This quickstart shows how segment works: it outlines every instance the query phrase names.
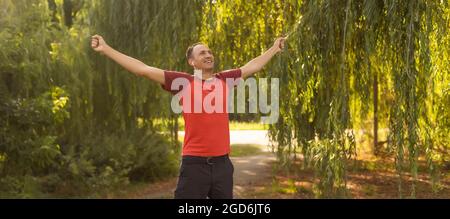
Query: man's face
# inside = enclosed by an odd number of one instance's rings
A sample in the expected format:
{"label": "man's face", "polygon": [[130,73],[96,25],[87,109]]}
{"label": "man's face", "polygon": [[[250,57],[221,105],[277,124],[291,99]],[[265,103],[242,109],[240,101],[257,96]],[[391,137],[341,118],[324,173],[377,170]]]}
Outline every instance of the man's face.
{"label": "man's face", "polygon": [[195,68],[197,69],[208,70],[213,70],[214,66],[214,57],[211,50],[205,45],[203,44],[199,44],[194,47],[193,50],[191,58],[189,60],[189,64]]}

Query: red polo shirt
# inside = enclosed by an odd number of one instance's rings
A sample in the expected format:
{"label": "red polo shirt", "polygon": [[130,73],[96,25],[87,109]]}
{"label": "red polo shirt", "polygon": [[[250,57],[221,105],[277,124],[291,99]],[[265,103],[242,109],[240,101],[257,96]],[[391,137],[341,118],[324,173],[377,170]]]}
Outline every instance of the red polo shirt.
{"label": "red polo shirt", "polygon": [[202,80],[192,75],[183,72],[165,71],[165,80],[164,89],[180,97],[180,102],[182,106],[183,116],[185,123],[185,134],[182,155],[203,156],[201,157],[214,156],[222,156],[230,153],[229,119],[228,114],[228,96],[230,89],[234,88],[242,74],[240,69],[234,69],[214,74],[213,78],[206,80]]}

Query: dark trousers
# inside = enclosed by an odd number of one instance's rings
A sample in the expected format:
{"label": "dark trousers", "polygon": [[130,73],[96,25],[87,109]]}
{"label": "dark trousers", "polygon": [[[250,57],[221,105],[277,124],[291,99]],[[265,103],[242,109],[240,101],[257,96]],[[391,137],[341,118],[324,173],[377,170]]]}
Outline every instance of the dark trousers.
{"label": "dark trousers", "polygon": [[175,199],[204,199],[208,198],[213,199],[233,199],[233,176],[234,168],[232,163],[227,154],[219,157],[207,157],[183,156],[177,187],[175,191]]}

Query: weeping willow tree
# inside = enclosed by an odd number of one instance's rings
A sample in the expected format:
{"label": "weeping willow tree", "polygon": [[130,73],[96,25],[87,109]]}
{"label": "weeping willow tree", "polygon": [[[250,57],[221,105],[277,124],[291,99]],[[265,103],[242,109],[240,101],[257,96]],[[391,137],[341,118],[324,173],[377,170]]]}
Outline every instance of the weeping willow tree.
{"label": "weeping willow tree", "polygon": [[279,91],[288,95],[288,100],[280,104],[281,117],[279,122],[270,128],[271,136],[278,141],[278,153],[288,164],[296,147],[300,147],[304,157],[305,165],[315,167],[316,173],[320,180],[318,188],[322,196],[328,196],[332,194],[345,195],[346,175],[346,162],[354,153],[354,136],[351,130],[351,120],[349,112],[350,76],[350,69],[347,59],[352,47],[347,45],[351,39],[353,15],[350,1],[324,1],[320,2],[303,2],[300,12],[287,19],[293,29],[289,36],[290,40],[288,50],[278,61],[273,70],[287,86],[282,86]]}
{"label": "weeping willow tree", "polygon": [[[320,179],[319,188],[324,197],[341,194],[339,188],[345,188],[346,164],[355,151],[353,128],[359,112],[367,112],[370,108],[376,119],[379,82],[385,88],[383,96],[387,98],[379,100],[392,107],[388,114],[389,134],[388,147],[396,153],[397,172],[399,173],[399,190],[402,195],[402,176],[406,166],[415,180],[417,177],[417,164],[420,153],[425,154],[431,172],[436,173],[436,160],[433,160],[434,148],[443,146],[432,144],[443,137],[431,136],[430,129],[440,121],[430,118],[436,105],[430,107],[430,101],[445,95],[448,84],[448,71],[440,60],[432,61],[433,53],[446,53],[433,46],[433,42],[448,45],[445,37],[448,26],[448,2],[414,1],[348,1],[302,1],[299,13],[292,10],[298,20],[286,18],[286,24],[293,30],[290,38],[288,50],[273,67],[286,86],[279,88],[288,101],[281,102],[281,115],[280,122],[270,127],[271,137],[278,142],[278,151],[288,161],[293,147],[299,147],[304,155],[306,166],[311,163]],[[415,194],[414,181],[411,188],[411,195]],[[435,81],[436,77],[447,79],[440,82]],[[436,90],[436,82],[441,90]],[[366,89],[372,85],[374,90]]]}
{"label": "weeping willow tree", "polygon": [[[399,190],[402,196],[402,174],[404,170],[404,163],[407,158],[410,172],[414,179],[411,188],[411,195],[415,197],[415,182],[417,178],[417,164],[419,155],[425,152],[430,170],[434,174],[435,168],[432,156],[434,147],[430,141],[430,124],[436,122],[429,119],[429,115],[433,115],[432,111],[427,113],[427,99],[434,98],[435,94],[432,92],[435,82],[433,77],[439,75],[448,77],[448,72],[444,71],[437,72],[433,75],[432,67],[437,65],[431,61],[431,52],[432,48],[431,39],[432,35],[442,36],[447,35],[448,21],[443,20],[444,16],[443,9],[449,6],[447,2],[419,1],[409,1],[405,3],[386,3],[386,8],[394,8],[386,14],[386,26],[390,34],[387,41],[391,47],[384,49],[388,64],[391,66],[391,75],[393,83],[394,100],[390,115],[390,145],[396,152],[397,171],[400,175]],[[442,42],[442,39],[436,38],[437,42]],[[432,139],[440,139],[437,135]]]}

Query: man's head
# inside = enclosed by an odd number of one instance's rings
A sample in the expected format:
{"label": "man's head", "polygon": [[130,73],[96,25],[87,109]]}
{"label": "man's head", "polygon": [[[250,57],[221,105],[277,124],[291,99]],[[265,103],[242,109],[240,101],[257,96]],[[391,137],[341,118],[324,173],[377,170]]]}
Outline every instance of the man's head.
{"label": "man's head", "polygon": [[210,50],[206,44],[200,43],[195,43],[187,49],[186,53],[186,57],[188,61],[189,65],[190,65],[196,69],[207,70],[212,71],[214,67],[214,57],[211,50]]}

